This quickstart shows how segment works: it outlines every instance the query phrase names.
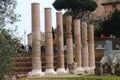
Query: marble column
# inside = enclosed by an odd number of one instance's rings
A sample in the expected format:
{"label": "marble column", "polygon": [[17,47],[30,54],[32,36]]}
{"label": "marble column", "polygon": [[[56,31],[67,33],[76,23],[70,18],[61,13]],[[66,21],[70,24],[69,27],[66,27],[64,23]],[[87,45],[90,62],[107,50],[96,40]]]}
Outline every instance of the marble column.
{"label": "marble column", "polygon": [[39,11],[39,3],[32,3],[32,71],[27,74],[32,75],[45,75],[42,73],[41,66],[41,60],[40,55],[41,57],[40,44],[40,20],[39,16],[40,18]]}
{"label": "marble column", "polygon": [[89,41],[89,59],[90,63],[89,61],[90,67],[90,69],[93,70],[95,69],[95,56],[94,43],[94,26],[91,24],[90,23],[88,27],[89,35],[88,33]]}
{"label": "marble column", "polygon": [[58,64],[57,73],[66,73],[65,69],[64,60],[64,47],[63,34],[63,23],[62,12],[57,12],[56,14],[57,28],[57,46],[58,50],[57,48],[58,60]]}
{"label": "marble column", "polygon": [[88,42],[87,42],[88,40],[87,36],[88,38],[87,31],[87,23],[86,22],[82,22],[82,53],[83,63],[83,67],[84,71],[88,71],[90,69],[89,66],[89,58],[88,55],[89,57],[88,52]]}
{"label": "marble column", "polygon": [[72,22],[72,16],[66,16],[66,46],[67,60],[67,64],[69,64],[73,63],[73,46],[72,33],[72,26],[71,28]]}
{"label": "marble column", "polygon": [[77,64],[76,70],[75,71],[76,73],[80,73],[83,72],[82,66],[82,62],[81,49],[81,36],[80,23],[80,19],[75,19],[74,22],[74,37],[75,51],[75,56]]}
{"label": "marble column", "polygon": [[53,49],[53,45],[52,32],[52,13],[51,8],[45,8],[45,51],[46,59],[45,57],[46,61],[45,59],[46,64],[46,68],[45,73],[48,74],[56,74],[56,72],[54,70],[54,60]]}

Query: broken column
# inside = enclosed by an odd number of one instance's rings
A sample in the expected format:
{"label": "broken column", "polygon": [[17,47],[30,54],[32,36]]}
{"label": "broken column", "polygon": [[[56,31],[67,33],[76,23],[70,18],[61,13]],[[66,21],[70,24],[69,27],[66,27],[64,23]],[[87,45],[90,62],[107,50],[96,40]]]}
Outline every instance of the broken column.
{"label": "broken column", "polygon": [[90,69],[93,70],[95,69],[95,56],[94,43],[94,26],[91,24],[90,23],[88,27],[89,33],[88,35],[89,39],[89,57]]}
{"label": "broken column", "polygon": [[46,59],[45,57],[46,61],[45,59],[46,67],[45,73],[48,74],[56,74],[56,72],[54,70],[54,60],[53,49],[53,45],[52,32],[52,17],[51,8],[45,8],[45,51]]}
{"label": "broken column", "polygon": [[57,12],[56,14],[57,28],[57,48],[58,60],[58,64],[57,73],[66,73],[65,69],[64,60],[64,48],[63,35],[63,23],[62,12]]}
{"label": "broken column", "polygon": [[41,60],[40,55],[41,57],[40,44],[40,21],[39,16],[40,18],[39,13],[39,3],[32,3],[32,71],[27,74],[32,75],[45,75],[42,73],[41,66]]}
{"label": "broken column", "polygon": [[[72,26],[71,28],[72,20],[72,16],[66,16],[66,50],[67,56],[66,54],[67,60],[67,64],[72,64],[73,62],[73,46],[72,33]],[[68,65],[68,67],[69,67],[69,66]]]}
{"label": "broken column", "polygon": [[82,61],[81,48],[81,36],[80,23],[80,19],[75,19],[74,22],[74,37],[75,51],[75,56],[77,64],[76,71],[75,69],[76,73],[81,73],[83,71],[82,66]]}
{"label": "broken column", "polygon": [[88,55],[89,57],[88,52],[88,41],[87,43],[88,39],[87,36],[88,38],[87,33],[87,23],[86,22],[82,22],[82,53],[83,63],[83,67],[84,71],[88,71],[89,69],[89,59]]}

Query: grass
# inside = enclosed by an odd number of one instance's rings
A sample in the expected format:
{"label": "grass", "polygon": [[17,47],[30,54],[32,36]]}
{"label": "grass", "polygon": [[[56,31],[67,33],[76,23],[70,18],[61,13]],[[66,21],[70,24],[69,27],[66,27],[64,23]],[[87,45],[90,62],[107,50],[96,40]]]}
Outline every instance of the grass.
{"label": "grass", "polygon": [[23,79],[20,80],[120,80],[120,77],[116,76],[96,76],[90,75],[92,76],[88,76],[76,77],[70,77],[62,78],[64,77],[60,78],[62,77],[49,78],[37,78]]}

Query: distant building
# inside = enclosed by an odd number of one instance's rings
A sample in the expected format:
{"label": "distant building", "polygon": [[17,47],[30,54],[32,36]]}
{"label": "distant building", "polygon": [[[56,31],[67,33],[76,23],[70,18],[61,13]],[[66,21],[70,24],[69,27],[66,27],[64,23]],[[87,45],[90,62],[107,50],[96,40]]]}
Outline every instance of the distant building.
{"label": "distant building", "polygon": [[120,0],[103,0],[102,6],[103,4],[104,7],[105,12],[104,13],[104,17],[108,18],[106,17],[109,17],[107,16],[113,13],[116,9],[119,10],[120,10]]}
{"label": "distant building", "polygon": [[94,25],[95,29],[101,28],[100,27],[100,23],[103,21],[104,17],[104,6],[100,3],[103,3],[103,0],[95,0],[98,6],[95,11],[92,12],[90,16],[90,20],[93,25]]}
{"label": "distant building", "polygon": [[[100,27],[101,22],[106,18],[107,19],[116,9],[119,10],[120,10],[120,0],[94,0],[97,2],[98,6],[94,12],[93,11],[90,17],[91,21],[95,28],[95,29],[99,29]],[[114,36],[106,37],[103,35],[102,36],[98,38],[96,36],[95,39],[95,54],[96,58],[95,58],[97,63],[97,61],[99,62],[104,54],[104,51],[107,50],[116,50],[120,49],[120,38],[115,38]]]}
{"label": "distant building", "polygon": [[102,51],[107,50],[112,50],[113,49],[112,46],[112,41],[110,40],[96,40],[95,43],[95,50],[104,50]]}
{"label": "distant building", "polygon": [[101,51],[108,50],[120,50],[120,38],[116,38],[104,37],[99,37],[95,38],[95,50],[103,50]]}
{"label": "distant building", "polygon": [[119,10],[120,10],[120,0],[95,0],[98,5],[98,6],[95,11],[92,12],[90,16],[91,21],[95,28],[96,29],[100,28],[100,25],[101,23],[104,19],[109,17],[111,13],[112,14],[116,9]]}
{"label": "distant building", "polygon": [[[43,45],[45,44],[45,33],[42,33],[41,31],[41,39],[40,44]],[[31,33],[27,35],[28,41],[28,45],[31,46],[32,46],[32,37]]]}

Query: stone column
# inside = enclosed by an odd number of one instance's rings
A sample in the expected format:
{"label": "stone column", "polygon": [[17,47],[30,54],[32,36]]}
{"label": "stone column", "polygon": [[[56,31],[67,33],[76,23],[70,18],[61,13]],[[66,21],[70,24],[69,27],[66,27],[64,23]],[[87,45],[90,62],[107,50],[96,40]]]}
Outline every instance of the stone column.
{"label": "stone column", "polygon": [[67,64],[69,64],[73,63],[73,46],[72,33],[72,26],[71,28],[72,20],[72,16],[66,16],[66,46],[67,60]]}
{"label": "stone column", "polygon": [[40,55],[41,57],[40,44],[40,20],[39,16],[40,18],[39,11],[39,3],[32,3],[32,71],[28,73],[30,74],[28,75],[45,75],[42,73],[41,66],[41,60]]}
{"label": "stone column", "polygon": [[80,23],[80,19],[75,19],[74,22],[74,37],[75,51],[75,56],[77,64],[76,71],[75,69],[76,73],[81,73],[83,71],[82,66],[82,62],[81,49],[81,36]]}
{"label": "stone column", "polygon": [[53,49],[53,45],[52,32],[52,15],[51,8],[45,8],[45,52],[46,58],[45,63],[46,61],[46,69],[45,73],[48,74],[55,74],[56,72],[54,70],[54,62],[53,58],[54,60]]}
{"label": "stone column", "polygon": [[89,39],[89,59],[90,63],[89,61],[90,67],[90,69],[93,70],[95,69],[95,56],[94,43],[94,26],[91,24],[90,23],[88,27],[89,33],[88,35]]}
{"label": "stone column", "polygon": [[88,55],[89,57],[88,52],[88,41],[87,43],[88,39],[87,36],[88,38],[87,33],[87,23],[86,22],[82,22],[82,53],[83,63],[83,67],[84,71],[88,71],[89,69],[89,62],[88,58],[89,60]]}
{"label": "stone column", "polygon": [[56,14],[57,28],[57,46],[58,50],[57,48],[58,60],[58,66],[57,73],[66,73],[64,63],[64,47],[63,34],[63,23],[62,12],[59,12],[57,13]]}

